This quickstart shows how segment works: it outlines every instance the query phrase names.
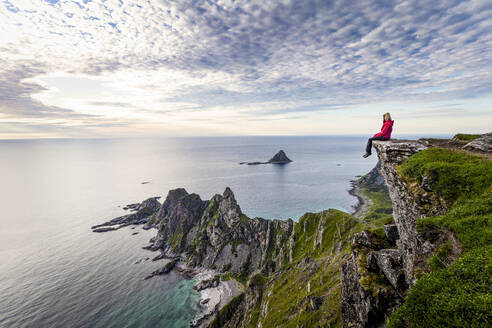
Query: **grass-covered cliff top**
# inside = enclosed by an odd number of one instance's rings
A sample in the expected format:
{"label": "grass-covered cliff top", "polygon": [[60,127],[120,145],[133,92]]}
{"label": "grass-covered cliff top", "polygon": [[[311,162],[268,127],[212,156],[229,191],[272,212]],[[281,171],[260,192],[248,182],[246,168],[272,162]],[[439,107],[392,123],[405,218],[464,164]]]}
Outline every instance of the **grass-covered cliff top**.
{"label": "grass-covered cliff top", "polygon": [[388,327],[492,327],[492,162],[482,158],[444,149],[432,148],[413,155],[400,168],[400,172],[409,183],[425,184],[426,189],[442,198],[450,208],[446,215],[421,219],[417,222],[419,230],[442,228],[448,229],[455,233],[463,248],[463,255],[451,265],[447,265],[446,257],[449,251],[449,244],[443,244],[437,253],[429,260],[432,271],[424,274],[410,290],[404,304],[391,316]]}
{"label": "grass-covered cliff top", "polygon": [[469,142],[479,138],[482,136],[478,134],[457,134],[452,138],[457,140]]}

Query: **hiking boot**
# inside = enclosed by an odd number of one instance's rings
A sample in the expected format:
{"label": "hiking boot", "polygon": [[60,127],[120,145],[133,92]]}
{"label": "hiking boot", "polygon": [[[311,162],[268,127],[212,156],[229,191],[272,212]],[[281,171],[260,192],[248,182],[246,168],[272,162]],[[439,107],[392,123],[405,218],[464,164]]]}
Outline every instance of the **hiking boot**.
{"label": "hiking boot", "polygon": [[371,154],[372,153],[367,153],[362,156],[365,158],[366,158],[370,156]]}

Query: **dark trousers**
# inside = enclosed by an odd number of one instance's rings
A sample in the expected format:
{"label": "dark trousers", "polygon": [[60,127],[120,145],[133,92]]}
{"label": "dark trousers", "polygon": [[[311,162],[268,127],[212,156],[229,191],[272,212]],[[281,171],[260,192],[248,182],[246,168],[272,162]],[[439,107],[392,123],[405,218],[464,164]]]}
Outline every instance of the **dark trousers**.
{"label": "dark trousers", "polygon": [[370,138],[369,137],[366,148],[366,153],[371,153],[372,145],[373,140],[379,140],[384,141],[382,140],[387,140],[387,139],[381,136],[379,136]]}

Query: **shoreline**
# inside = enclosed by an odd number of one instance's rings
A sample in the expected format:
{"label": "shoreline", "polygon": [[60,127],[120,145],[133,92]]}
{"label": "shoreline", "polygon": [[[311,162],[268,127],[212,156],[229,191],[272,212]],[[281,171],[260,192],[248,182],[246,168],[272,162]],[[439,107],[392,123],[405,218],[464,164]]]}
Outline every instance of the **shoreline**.
{"label": "shoreline", "polygon": [[[206,327],[209,323],[213,321],[219,311],[235,297],[244,292],[245,286],[233,278],[225,280],[221,272],[208,268],[199,266],[195,267],[188,266],[183,259],[187,258],[181,253],[174,253],[169,248],[165,249],[157,248],[155,243],[157,235],[150,239],[150,245],[141,248],[143,248],[153,252],[157,250],[159,254],[151,260],[156,261],[163,259],[167,260],[162,267],[162,268],[153,272],[143,279],[148,279],[154,276],[164,275],[174,270],[183,275],[183,279],[194,279],[194,284],[193,289],[197,292],[198,296],[196,303],[196,309],[193,314],[193,318],[189,323],[189,327],[196,328]],[[149,208],[153,210],[158,206],[155,205],[157,197],[153,197],[144,201],[140,204],[130,204],[135,207],[136,212],[122,216],[102,224],[92,227],[94,232],[104,232],[96,230],[102,227],[111,227],[107,230],[115,230],[128,225],[140,225],[144,223],[142,228],[147,230],[152,228],[158,230],[157,226],[149,222],[147,217],[141,217],[148,214],[145,211]],[[351,206],[353,210],[350,214],[359,219],[365,215],[371,208],[374,204],[372,200],[361,191],[363,187],[373,176],[379,174],[376,167],[364,176],[355,176],[356,179],[350,181],[351,188],[346,190],[350,195],[357,198],[357,203]]]}
{"label": "shoreline", "polygon": [[357,198],[357,204],[353,205],[352,206],[353,211],[351,215],[357,218],[361,218],[366,214],[373,204],[372,200],[364,195],[361,191],[361,187],[360,185],[362,181],[363,177],[361,177],[356,180],[350,180],[351,187],[348,191],[349,194]]}
{"label": "shoreline", "polygon": [[[233,278],[226,280],[221,279],[221,273],[209,268],[199,267],[190,267],[183,262],[180,256],[172,257],[167,257],[162,253],[153,259],[153,261],[166,260],[164,267],[170,262],[177,261],[170,270],[163,273],[166,274],[173,270],[179,272],[183,277],[183,279],[194,279],[195,283],[193,289],[198,292],[197,310],[194,315],[194,317],[189,323],[189,327],[194,328],[200,328],[205,327],[214,319],[216,314],[229,302],[236,296],[245,291],[244,286]],[[155,275],[147,276],[148,279]]]}
{"label": "shoreline", "polygon": [[[195,315],[194,319],[190,323],[190,327],[194,328],[205,327],[214,319],[216,314],[228,303],[236,296],[244,291],[244,287],[238,282],[232,278],[225,281],[219,279],[217,286],[208,287],[198,290],[199,296],[198,307],[199,309]],[[202,268],[201,267],[193,278],[198,281],[196,282],[194,289],[203,284],[211,281],[219,274],[213,270]]]}

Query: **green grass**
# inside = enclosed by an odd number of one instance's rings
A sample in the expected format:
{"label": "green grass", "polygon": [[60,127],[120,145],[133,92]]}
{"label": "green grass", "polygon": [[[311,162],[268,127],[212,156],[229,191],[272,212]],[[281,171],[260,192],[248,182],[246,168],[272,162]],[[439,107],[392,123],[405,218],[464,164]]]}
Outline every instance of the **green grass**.
{"label": "green grass", "polygon": [[[243,319],[244,327],[257,327],[260,321],[263,328],[278,327],[341,327],[340,298],[340,267],[351,252],[351,241],[354,233],[364,230],[371,230],[374,242],[382,241],[382,248],[385,239],[382,226],[392,221],[392,207],[386,187],[367,184],[362,187],[366,197],[370,198],[373,204],[363,220],[372,226],[363,224],[350,215],[339,210],[329,210],[316,213],[306,213],[294,224],[292,262],[289,264],[288,248],[289,242],[284,243],[283,250],[282,267],[267,277],[258,274],[251,277],[249,283],[264,285],[263,293]],[[368,289],[380,289],[389,286],[383,274],[366,273],[361,282],[367,285]],[[234,278],[246,286],[248,282],[247,274],[236,275],[226,274],[223,279]],[[323,298],[320,309],[313,309],[310,302],[314,298]],[[268,259],[278,256],[280,250],[275,247],[268,250]],[[277,240],[289,238],[280,231],[275,232]],[[264,305],[268,309],[265,314],[260,311]],[[318,234],[318,228],[322,229],[321,237]],[[315,241],[320,239],[321,243],[315,245]]]}
{"label": "green grass", "polygon": [[461,258],[451,265],[446,264],[445,259],[450,250],[445,243],[429,261],[432,271],[424,274],[410,290],[404,304],[390,317],[388,327],[488,327],[492,326],[492,162],[472,156],[441,149],[428,149],[413,156],[403,165],[402,170],[411,181],[421,181],[424,175],[430,174],[434,177],[433,190],[443,196],[449,202],[454,204],[450,211],[443,216],[420,219],[417,223],[419,231],[428,228],[443,227],[454,232],[462,245],[463,251]]}
{"label": "green grass", "polygon": [[[250,321],[256,326],[259,319],[263,328],[276,327],[341,327],[340,304],[340,266],[343,262],[342,256],[350,253],[351,238],[353,234],[368,227],[362,225],[351,216],[346,213],[336,210],[329,210],[318,213],[308,213],[299,219],[294,228],[293,262],[284,264],[280,271],[275,273],[263,301],[268,303],[268,310],[266,316]],[[314,310],[310,304],[310,300],[314,297],[323,297],[323,303],[319,309]],[[322,226],[322,243],[316,246],[315,241],[317,237],[318,226]],[[308,261],[302,265],[296,265],[300,261]],[[337,249],[340,242],[341,250]],[[310,290],[307,288],[309,282]]]}
{"label": "green grass", "polygon": [[408,159],[400,168],[401,173],[410,183],[415,182],[421,184],[425,177],[432,191],[436,193],[444,199],[449,208],[456,202],[480,195],[491,185],[492,177],[492,163],[485,159],[475,156],[468,155],[451,150],[436,148],[431,148],[416,154]]}
{"label": "green grass", "polygon": [[[268,314],[264,317],[256,318],[250,322],[256,326],[259,319],[263,328],[276,327],[341,327],[340,300],[340,266],[344,261],[343,257],[351,253],[351,241],[354,233],[364,230],[370,230],[375,240],[385,241],[382,225],[392,222],[392,207],[386,186],[363,185],[364,195],[372,200],[373,204],[363,220],[375,228],[362,224],[346,213],[333,209],[317,213],[306,213],[295,223],[294,230],[293,261],[289,264],[285,258],[283,267],[274,276],[269,286],[269,291],[262,302],[268,302]],[[384,276],[368,273],[362,283],[367,283],[367,287],[381,288],[389,285]],[[323,304],[318,310],[311,309],[310,300],[314,297],[323,297]],[[318,227],[322,227],[321,244],[314,247],[318,232]],[[307,259],[308,263],[298,267],[297,263]],[[310,288],[308,292],[307,286],[309,282]]]}
{"label": "green grass", "polygon": [[475,134],[456,134],[454,137],[454,138],[462,141],[466,141],[468,142],[476,139],[481,137],[481,135]]}
{"label": "green grass", "polygon": [[436,253],[436,254],[431,257],[428,262],[428,264],[431,270],[434,271],[441,269],[443,269],[447,266],[446,264],[448,257],[449,254],[451,250],[451,243],[448,241],[442,245]]}
{"label": "green grass", "polygon": [[[252,290],[261,290],[255,304],[249,308],[242,322],[247,327],[257,327],[260,321],[263,328],[278,327],[314,327],[318,325],[325,327],[341,327],[340,302],[340,266],[343,262],[343,256],[349,254],[352,234],[368,227],[362,225],[349,214],[336,210],[329,210],[318,213],[307,213],[295,223],[294,230],[293,261],[289,264],[287,251],[284,255],[282,268],[270,275],[255,274],[248,278],[246,274],[229,276],[248,286],[256,286]],[[319,309],[312,309],[311,302],[314,296],[324,299]],[[219,311],[221,318],[218,322],[230,316],[231,307]],[[314,242],[318,236],[318,226],[322,226],[322,243],[316,246]],[[262,306],[267,306],[266,314],[261,312]],[[308,292],[307,286],[309,282],[310,288]]]}

